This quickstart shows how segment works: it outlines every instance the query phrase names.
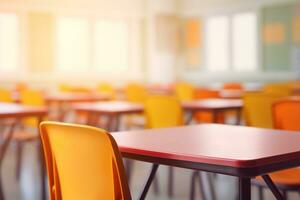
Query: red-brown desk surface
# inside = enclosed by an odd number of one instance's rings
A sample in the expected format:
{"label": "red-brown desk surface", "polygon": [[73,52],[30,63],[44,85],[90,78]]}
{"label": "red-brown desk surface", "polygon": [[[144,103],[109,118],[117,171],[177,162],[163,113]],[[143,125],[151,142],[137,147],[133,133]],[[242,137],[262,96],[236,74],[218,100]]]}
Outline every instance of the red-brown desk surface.
{"label": "red-brown desk surface", "polygon": [[76,104],[72,107],[76,110],[81,111],[92,112],[96,112],[110,114],[126,114],[143,112],[144,108],[143,105],[139,104],[132,103],[123,101],[111,101],[109,102],[89,103],[84,103]]}
{"label": "red-brown desk surface", "polygon": [[215,110],[234,109],[238,109],[242,108],[243,104],[242,100],[238,99],[206,99],[202,100],[196,100],[182,103],[182,107],[187,110]]}
{"label": "red-brown desk surface", "polygon": [[[124,101],[113,101],[109,102],[89,103],[80,103],[73,105],[74,109],[84,111],[95,112],[120,113],[124,113],[129,112],[127,113],[136,112],[141,112],[145,109],[144,108],[142,104],[133,103]],[[233,109],[240,108],[244,105],[243,104],[242,100],[230,99],[208,99],[204,100],[196,100],[182,103],[182,105],[183,109],[190,110],[214,110]]]}
{"label": "red-brown desk surface", "polygon": [[[261,175],[263,173],[269,172],[291,167],[290,165],[300,165],[300,133],[247,127],[211,124],[162,129],[142,130],[112,133],[122,153],[129,154],[132,159],[136,156],[141,160],[155,162],[155,159],[176,161],[175,166],[197,169],[197,164],[207,164],[240,169],[247,168],[256,168],[256,170],[251,172],[251,176]],[[262,167],[272,166],[272,169],[267,168],[262,171],[256,171]],[[232,172],[233,176],[240,172]],[[297,163],[291,164],[295,159]],[[190,166],[184,162],[190,162]],[[169,164],[165,162],[162,164]]]}
{"label": "red-brown desk surface", "polygon": [[54,94],[46,95],[45,99],[49,102],[89,102],[96,101],[109,100],[109,96],[104,94],[96,94],[74,93],[56,93],[58,94]]}
{"label": "red-brown desk surface", "polygon": [[22,105],[10,103],[0,103],[0,118],[17,118],[35,116],[42,116],[47,114],[47,109],[44,107],[37,108],[37,107],[24,106]]}

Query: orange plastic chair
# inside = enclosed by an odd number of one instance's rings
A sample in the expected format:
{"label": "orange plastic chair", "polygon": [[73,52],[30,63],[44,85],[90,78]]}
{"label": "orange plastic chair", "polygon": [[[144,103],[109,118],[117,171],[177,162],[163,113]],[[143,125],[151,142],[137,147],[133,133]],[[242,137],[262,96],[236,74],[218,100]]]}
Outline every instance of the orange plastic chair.
{"label": "orange plastic chair", "polygon": [[[13,140],[16,141],[17,145],[16,157],[17,161],[16,160],[17,165],[16,170],[16,178],[19,179],[20,177],[21,168],[22,164],[23,150],[24,144],[27,142],[38,141],[39,139],[39,135],[34,132],[30,130],[21,129],[23,130],[19,131],[18,131],[14,133],[14,135]],[[31,106],[45,106],[45,101],[41,92],[36,90],[25,89],[20,92],[20,103],[24,105]],[[38,127],[38,120],[35,118],[26,118],[22,120],[22,124],[26,126],[35,128]]]}
{"label": "orange plastic chair", "polygon": [[112,100],[116,98],[116,92],[114,88],[111,84],[103,82],[104,83],[100,83],[98,86],[97,91],[100,93],[104,94],[109,95]]}
{"label": "orange plastic chair", "polygon": [[[131,83],[127,85],[125,89],[125,97],[127,100],[128,101],[134,103],[144,103],[148,95],[146,88],[143,85],[135,83]],[[143,114],[136,114],[134,115],[129,116],[126,118],[126,122],[127,126],[133,126],[144,127],[144,118]]]}
{"label": "orange plastic chair", "polygon": [[189,101],[194,99],[195,97],[195,89],[193,85],[189,83],[183,82],[179,83],[176,83],[175,86],[175,94],[180,101]]}
{"label": "orange plastic chair", "polygon": [[223,85],[223,89],[226,90],[243,90],[243,87],[241,83],[237,83],[231,82],[233,83],[224,83]]}
{"label": "orange plastic chair", "polygon": [[142,85],[141,84],[131,83],[126,86],[125,91],[126,99],[131,102],[138,103],[144,103],[147,97],[147,92],[146,88]]}
{"label": "orange plastic chair", "polygon": [[12,95],[10,91],[6,89],[2,88],[0,88],[0,102],[12,103],[13,101]]}
{"label": "orange plastic chair", "polygon": [[147,128],[159,128],[170,127],[179,126],[184,124],[183,115],[183,113],[180,102],[177,98],[168,96],[154,96],[148,98],[145,103],[145,113],[147,121]]}
{"label": "orange plastic chair", "polygon": [[[170,127],[181,126],[184,124],[183,113],[181,105],[178,99],[174,97],[168,96],[154,96],[147,98],[147,99],[145,103],[145,113],[147,124],[146,128],[163,128]],[[173,196],[173,168],[169,167],[168,191],[169,196]]]}
{"label": "orange plastic chair", "polygon": [[[285,98],[274,102],[273,107],[273,111],[274,127],[277,129],[287,130],[300,131],[300,125],[299,121],[300,117],[300,97],[295,97],[293,98]],[[300,186],[300,168],[294,168],[292,169],[284,170],[270,174],[270,176],[273,181],[277,186],[283,193],[284,198],[287,199],[287,191],[295,191],[299,192]],[[260,187],[260,199],[263,199],[262,187],[266,187],[265,183],[260,179],[262,178],[257,178],[255,183]]]}
{"label": "orange plastic chair", "polygon": [[286,83],[269,83],[271,84],[266,84],[263,89],[264,92],[266,93],[275,94],[279,94],[284,96],[288,96],[292,94],[292,86],[290,84]]}
{"label": "orange plastic chair", "polygon": [[244,113],[246,125],[251,126],[262,128],[273,128],[272,109],[272,104],[277,100],[283,96],[280,94],[274,94],[259,92],[254,92],[252,93],[247,93],[243,96],[244,108]]}
{"label": "orange plastic chair", "polygon": [[131,197],[121,157],[116,142],[110,134],[103,130],[96,128],[87,126],[54,122],[42,122],[40,126],[40,133],[42,140],[48,175],[48,179],[50,195],[50,200],[81,200],[118,199],[131,200]]}
{"label": "orange plastic chair", "polygon": [[[197,88],[195,94],[195,99],[200,99],[198,100],[204,99],[215,98],[219,98],[219,92],[217,91],[212,90],[205,88]],[[197,122],[204,123],[212,123],[213,121],[213,114],[210,112],[197,112],[196,114],[195,112],[194,118]],[[224,114],[219,114],[217,119],[218,123],[223,123],[224,121]]]}
{"label": "orange plastic chair", "polygon": [[[37,90],[27,89],[20,92],[20,103],[24,105],[31,106],[44,106],[46,105],[46,101],[45,100],[42,92]],[[37,123],[38,123],[37,119],[33,118],[26,118],[28,119],[24,119],[23,122],[24,124],[30,126],[37,127]]]}

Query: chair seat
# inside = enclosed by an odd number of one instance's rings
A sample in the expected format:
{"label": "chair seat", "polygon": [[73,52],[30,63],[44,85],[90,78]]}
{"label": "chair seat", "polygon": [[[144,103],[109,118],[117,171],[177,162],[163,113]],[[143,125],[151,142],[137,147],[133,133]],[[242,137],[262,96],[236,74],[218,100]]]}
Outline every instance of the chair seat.
{"label": "chair seat", "polygon": [[[270,174],[270,176],[273,181],[278,187],[282,188],[282,189],[291,187],[295,187],[295,189],[300,189],[300,168],[294,168],[290,169],[277,172]],[[254,183],[259,185],[262,186],[266,186],[265,182],[263,181],[262,177],[257,177],[254,181]]]}
{"label": "chair seat", "polygon": [[18,141],[30,141],[35,140],[39,138],[39,135],[32,133],[28,131],[16,131],[15,133],[14,131],[13,138],[11,139]]}

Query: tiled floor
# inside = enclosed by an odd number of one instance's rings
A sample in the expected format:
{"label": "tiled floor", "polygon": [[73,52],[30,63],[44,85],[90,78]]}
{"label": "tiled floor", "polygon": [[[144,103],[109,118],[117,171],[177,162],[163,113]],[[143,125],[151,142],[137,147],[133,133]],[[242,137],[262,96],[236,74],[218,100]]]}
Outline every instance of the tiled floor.
{"label": "tiled floor", "polygon": [[[39,195],[40,187],[38,166],[36,148],[36,143],[31,143],[25,146],[25,153],[21,176],[21,178],[18,182],[15,177],[15,152],[14,145],[12,144],[4,161],[3,176],[3,181],[6,199],[9,200],[39,200]],[[183,169],[176,168],[175,171],[174,197],[170,198],[167,195],[167,173],[168,168],[164,166],[161,166],[158,171],[158,175],[160,190],[160,194],[154,194],[152,187],[147,199],[152,200],[168,200],[172,199],[177,200],[185,200],[189,199],[190,181],[191,171]],[[217,175],[215,187],[218,200],[233,200],[236,193],[236,183],[233,177]],[[134,198],[132,199],[136,199],[143,186],[151,166],[152,165],[140,162],[134,162],[133,174],[130,187]],[[300,199],[300,197],[296,194],[291,193],[288,199],[293,200]],[[265,191],[266,200],[272,200],[274,199],[268,191]],[[257,198],[256,188],[253,188],[253,200]],[[201,199],[198,189],[196,199]]]}

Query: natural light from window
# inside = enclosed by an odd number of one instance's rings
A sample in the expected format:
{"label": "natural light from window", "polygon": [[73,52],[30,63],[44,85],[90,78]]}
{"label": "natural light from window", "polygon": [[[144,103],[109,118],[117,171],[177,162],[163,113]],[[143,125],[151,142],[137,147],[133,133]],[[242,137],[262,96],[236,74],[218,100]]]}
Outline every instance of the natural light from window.
{"label": "natural light from window", "polygon": [[257,18],[256,14],[252,12],[244,13],[234,15],[232,21],[232,27],[233,57],[233,64],[234,70],[239,71],[253,71],[257,69]]}
{"label": "natural light from window", "polygon": [[18,16],[15,14],[5,13],[1,13],[0,16],[0,70],[3,71],[16,71],[17,68],[19,64],[19,32],[19,23]]}
{"label": "natural light from window", "polygon": [[229,21],[228,17],[224,16],[218,16],[216,17],[212,17],[207,20],[206,27],[206,33],[207,45],[206,43],[207,62],[208,70],[211,71],[224,71],[228,69],[229,67]]}
{"label": "natural light from window", "polygon": [[94,35],[94,39],[95,39],[93,44],[95,45],[94,50],[95,50],[94,55],[94,64],[97,70],[101,71],[110,72],[119,72],[128,69],[129,61],[129,31],[127,22],[113,20],[109,21],[102,20],[97,22],[96,21]]}
{"label": "natural light from window", "polygon": [[89,39],[90,37],[89,24],[87,19],[76,17],[59,17],[57,23],[57,65],[59,70],[64,71],[83,71],[87,70],[90,66],[90,43]]}

